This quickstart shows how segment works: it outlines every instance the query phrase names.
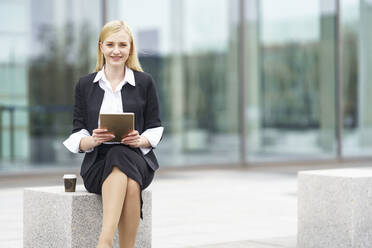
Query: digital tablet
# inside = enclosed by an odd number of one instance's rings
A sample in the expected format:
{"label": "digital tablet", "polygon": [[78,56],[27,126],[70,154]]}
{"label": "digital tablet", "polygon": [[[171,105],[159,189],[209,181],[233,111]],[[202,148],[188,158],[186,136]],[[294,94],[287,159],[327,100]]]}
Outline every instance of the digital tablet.
{"label": "digital tablet", "polygon": [[127,135],[130,131],[134,130],[134,113],[128,112],[124,113],[116,114],[100,114],[99,128],[104,128],[115,135],[115,136],[116,137],[109,141],[110,142],[121,142],[122,138]]}

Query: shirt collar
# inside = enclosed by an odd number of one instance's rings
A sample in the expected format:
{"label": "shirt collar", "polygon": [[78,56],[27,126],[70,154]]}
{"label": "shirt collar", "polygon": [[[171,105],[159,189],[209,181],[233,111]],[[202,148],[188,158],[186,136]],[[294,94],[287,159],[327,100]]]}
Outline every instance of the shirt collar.
{"label": "shirt collar", "polygon": [[[127,82],[133,86],[135,86],[135,80],[133,70],[126,66],[125,67],[125,76],[123,81],[126,82]],[[104,70],[104,65],[101,70],[97,72],[97,73],[93,81],[93,83],[99,82],[101,79],[106,82],[108,82],[108,81],[105,75]]]}

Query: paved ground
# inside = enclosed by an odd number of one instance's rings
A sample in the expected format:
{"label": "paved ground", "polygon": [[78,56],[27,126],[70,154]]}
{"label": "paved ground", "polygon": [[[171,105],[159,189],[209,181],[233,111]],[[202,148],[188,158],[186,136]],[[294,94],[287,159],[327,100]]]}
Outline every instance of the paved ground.
{"label": "paved ground", "polygon": [[[351,167],[350,163],[342,165],[333,165],[284,166],[242,169],[209,169],[167,170],[159,171],[154,181],[150,187],[153,192],[153,248],[280,248],[296,248],[297,216],[297,200],[296,195],[298,170],[341,167]],[[22,248],[23,187],[62,184],[61,173],[54,175],[37,176],[39,175],[0,177],[0,247],[9,248]],[[362,164],[353,164],[353,166],[369,166],[369,162]],[[78,183],[82,183],[80,177]]]}

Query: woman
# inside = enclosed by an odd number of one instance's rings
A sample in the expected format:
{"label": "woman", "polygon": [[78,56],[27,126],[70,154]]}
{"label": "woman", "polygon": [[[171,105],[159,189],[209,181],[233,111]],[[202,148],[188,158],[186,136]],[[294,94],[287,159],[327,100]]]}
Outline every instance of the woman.
{"label": "woman", "polygon": [[[112,247],[115,231],[118,227],[120,248],[134,247],[139,222],[142,217],[142,190],[149,186],[159,166],[152,149],[156,147],[162,136],[163,130],[159,116],[159,109],[157,93],[152,77],[143,71],[139,63],[132,34],[127,24],[122,21],[113,21],[106,24],[101,31],[98,43],[96,72],[85,76],[80,79],[75,88],[75,102],[73,116],[73,127],[72,134],[63,144],[72,152],[86,152],[80,171],[86,189],[90,192],[102,195],[103,211],[102,227],[97,248],[105,248]],[[120,143],[109,142],[114,136],[106,130],[98,128],[99,114],[106,113],[122,113],[125,112],[135,112],[135,129],[122,139]]]}

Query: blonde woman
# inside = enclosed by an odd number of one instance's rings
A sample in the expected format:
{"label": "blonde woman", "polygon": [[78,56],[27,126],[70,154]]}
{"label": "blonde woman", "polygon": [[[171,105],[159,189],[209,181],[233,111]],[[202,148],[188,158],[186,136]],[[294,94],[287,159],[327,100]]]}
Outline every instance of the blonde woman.
{"label": "blonde woman", "polygon": [[[103,211],[102,227],[97,248],[112,248],[115,231],[118,227],[120,248],[134,248],[139,222],[142,217],[142,190],[149,186],[159,165],[152,149],[156,147],[162,136],[163,130],[159,116],[159,108],[157,92],[152,77],[143,71],[138,59],[132,33],[127,24],[122,21],[111,21],[104,25],[101,31],[98,42],[96,72],[81,77],[75,88],[75,100],[73,116],[73,132],[64,144],[70,151],[76,153],[81,152],[85,153],[80,173],[83,179],[86,189],[90,192],[102,195]],[[122,113],[125,112],[135,112],[135,129],[118,143],[109,142],[114,136],[103,129],[98,128],[99,114],[106,113]]]}

